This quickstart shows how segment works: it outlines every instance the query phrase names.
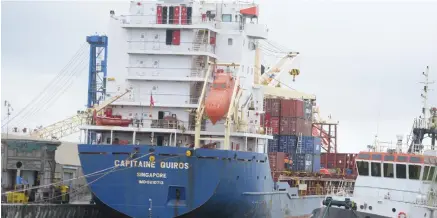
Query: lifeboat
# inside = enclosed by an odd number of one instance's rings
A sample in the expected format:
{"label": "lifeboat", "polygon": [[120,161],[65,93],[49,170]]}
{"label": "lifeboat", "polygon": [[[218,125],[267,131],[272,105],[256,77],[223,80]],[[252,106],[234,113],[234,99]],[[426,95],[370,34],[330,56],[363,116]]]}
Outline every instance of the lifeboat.
{"label": "lifeboat", "polygon": [[226,73],[217,73],[209,92],[209,93],[205,101],[205,112],[206,114],[213,124],[222,119],[227,113],[229,109],[231,101],[233,91],[235,83],[235,81],[230,73]]}
{"label": "lifeboat", "polygon": [[96,119],[96,125],[99,126],[115,126],[128,127],[129,125],[132,121],[128,119],[123,119],[116,117],[105,117],[97,116]]}
{"label": "lifeboat", "polygon": [[112,116],[112,109],[108,109],[105,111],[105,115],[107,116],[98,116],[95,110],[93,113],[94,118],[97,126],[115,126],[128,127],[132,122],[132,120],[128,119],[122,119],[122,117],[118,115]]}

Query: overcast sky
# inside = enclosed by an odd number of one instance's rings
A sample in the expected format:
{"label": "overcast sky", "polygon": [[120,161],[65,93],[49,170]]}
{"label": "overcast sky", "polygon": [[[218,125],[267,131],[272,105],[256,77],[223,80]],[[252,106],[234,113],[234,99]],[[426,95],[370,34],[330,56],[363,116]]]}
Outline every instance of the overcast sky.
{"label": "overcast sky", "polygon": [[[429,64],[431,80],[437,80],[437,2],[404,1],[400,2],[389,1],[382,3],[375,1],[366,2],[352,1],[348,2],[283,0],[257,0],[260,4],[260,22],[268,24],[270,40],[301,53],[301,74],[293,84],[290,80],[288,84],[301,91],[317,95],[317,101],[323,115],[330,115],[339,122],[339,150],[343,152],[358,152],[372,142],[379,123],[379,138],[386,141],[395,140],[396,134],[409,134],[413,119],[421,114],[421,86],[418,82],[423,80],[422,72]],[[109,12],[112,8],[119,14],[126,12],[129,6],[128,1],[96,2],[37,2],[2,2],[1,15],[1,60],[2,66],[1,99],[10,101],[16,113],[32,100],[69,61],[84,42],[87,35],[107,33]],[[46,125],[68,117],[85,108],[87,84],[87,70],[84,69],[71,86],[59,99],[44,110],[29,116],[22,125],[34,126],[37,124]],[[430,95],[430,104],[437,105],[437,94],[434,90]],[[430,88],[437,89],[437,84]]]}

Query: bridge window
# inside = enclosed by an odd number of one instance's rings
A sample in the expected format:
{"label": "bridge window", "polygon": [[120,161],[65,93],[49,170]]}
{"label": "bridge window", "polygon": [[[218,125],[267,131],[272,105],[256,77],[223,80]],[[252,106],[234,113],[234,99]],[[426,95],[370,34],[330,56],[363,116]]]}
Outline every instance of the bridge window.
{"label": "bridge window", "polygon": [[[394,161],[395,159],[393,155],[385,155],[384,157],[384,161]],[[392,168],[393,170],[393,165]]]}
{"label": "bridge window", "polygon": [[424,171],[423,175],[422,180],[425,180],[432,181],[434,174],[435,167],[426,166],[424,167]]}
{"label": "bridge window", "polygon": [[358,158],[361,159],[370,159],[370,155],[368,154],[358,154]]}
{"label": "bridge window", "polygon": [[393,164],[389,163],[384,163],[384,177],[390,178],[394,178],[394,171]]}
{"label": "bridge window", "polygon": [[404,164],[396,164],[396,178],[406,179],[407,177],[406,169],[406,165]]}
{"label": "bridge window", "polygon": [[420,165],[409,165],[409,179],[413,179],[416,180],[420,179],[421,167]]}
{"label": "bridge window", "polygon": [[361,161],[357,161],[357,166],[359,175],[362,176],[368,176],[369,174],[369,162]]}
{"label": "bridge window", "polygon": [[381,177],[381,163],[377,163],[373,162],[371,164],[371,176],[377,177]]}

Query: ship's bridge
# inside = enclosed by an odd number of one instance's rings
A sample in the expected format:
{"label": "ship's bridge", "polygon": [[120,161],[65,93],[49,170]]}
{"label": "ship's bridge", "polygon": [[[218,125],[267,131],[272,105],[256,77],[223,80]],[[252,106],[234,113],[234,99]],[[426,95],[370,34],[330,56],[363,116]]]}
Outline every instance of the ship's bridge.
{"label": "ship's bridge", "polygon": [[437,157],[416,154],[396,153],[374,152],[360,152],[356,159],[358,173],[358,177],[356,182],[354,194],[361,197],[368,197],[372,196],[381,199],[390,199],[405,202],[417,202],[417,198],[426,194],[429,189],[436,185],[437,179],[436,174]]}

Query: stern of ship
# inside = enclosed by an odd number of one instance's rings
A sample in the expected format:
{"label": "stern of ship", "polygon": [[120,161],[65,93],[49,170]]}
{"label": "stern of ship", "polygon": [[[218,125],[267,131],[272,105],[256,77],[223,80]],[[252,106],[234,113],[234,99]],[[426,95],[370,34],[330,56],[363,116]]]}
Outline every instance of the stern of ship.
{"label": "stern of ship", "polygon": [[[131,217],[197,217],[205,215],[212,217],[233,217],[249,212],[255,214],[270,214],[272,208],[263,208],[261,212],[259,207],[255,210],[251,202],[255,199],[244,199],[242,193],[246,191],[262,191],[272,187],[271,178],[267,176],[270,172],[266,155],[249,152],[242,152],[208,149],[194,149],[178,147],[138,145],[79,145],[79,154],[83,169],[85,175],[92,175],[86,178],[92,192],[98,200],[107,206]],[[247,182],[245,176],[249,174],[259,178],[252,182]],[[255,175],[266,175],[262,177]]]}

